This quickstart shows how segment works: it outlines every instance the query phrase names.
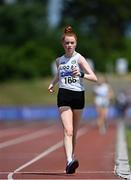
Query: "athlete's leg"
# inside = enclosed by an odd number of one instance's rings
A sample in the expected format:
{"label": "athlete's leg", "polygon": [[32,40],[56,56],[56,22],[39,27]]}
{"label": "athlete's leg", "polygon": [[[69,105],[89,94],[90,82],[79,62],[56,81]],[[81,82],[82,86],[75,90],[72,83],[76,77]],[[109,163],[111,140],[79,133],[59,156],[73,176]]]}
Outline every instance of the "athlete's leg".
{"label": "athlete's leg", "polygon": [[73,130],[73,114],[71,108],[67,106],[64,106],[59,108],[61,120],[62,122],[64,133],[64,144],[66,157],[68,162],[71,162],[72,160],[72,156],[73,148],[72,144]]}
{"label": "athlete's leg", "polygon": [[107,113],[107,108],[105,107],[99,107],[99,111],[98,124],[99,129],[100,133],[105,133],[106,129],[106,125]]}
{"label": "athlete's leg", "polygon": [[72,138],[73,146],[73,155],[74,153],[76,141],[77,132],[79,124],[81,118],[82,110],[81,109],[79,110],[80,109],[77,109],[73,110],[73,140]]}
{"label": "athlete's leg", "polygon": [[98,128],[100,128],[102,120],[102,116],[101,107],[100,106],[96,106],[97,116],[97,122]]}
{"label": "athlete's leg", "polygon": [[108,107],[105,107],[103,111],[103,115],[104,119],[103,122],[103,126],[106,131],[107,127],[107,121],[108,111]]}

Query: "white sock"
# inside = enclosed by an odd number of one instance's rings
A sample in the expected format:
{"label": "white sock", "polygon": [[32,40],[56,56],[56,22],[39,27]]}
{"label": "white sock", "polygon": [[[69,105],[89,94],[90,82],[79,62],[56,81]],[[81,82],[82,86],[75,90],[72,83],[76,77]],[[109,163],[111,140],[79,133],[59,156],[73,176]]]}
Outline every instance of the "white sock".
{"label": "white sock", "polygon": [[75,159],[75,155],[73,153],[72,158],[73,159]]}
{"label": "white sock", "polygon": [[69,164],[72,160],[71,156],[69,159],[68,157],[67,164]]}

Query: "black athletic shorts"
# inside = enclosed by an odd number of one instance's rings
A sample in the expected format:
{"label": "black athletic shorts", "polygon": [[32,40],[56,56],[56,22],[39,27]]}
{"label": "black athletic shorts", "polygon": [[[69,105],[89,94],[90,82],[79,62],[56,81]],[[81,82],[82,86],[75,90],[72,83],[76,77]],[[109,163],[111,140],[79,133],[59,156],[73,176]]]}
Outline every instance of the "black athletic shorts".
{"label": "black athletic shorts", "polygon": [[60,88],[59,89],[57,97],[57,103],[58,107],[64,106],[68,106],[72,108],[73,109],[83,109],[85,104],[85,95],[84,91],[74,91],[66,89]]}

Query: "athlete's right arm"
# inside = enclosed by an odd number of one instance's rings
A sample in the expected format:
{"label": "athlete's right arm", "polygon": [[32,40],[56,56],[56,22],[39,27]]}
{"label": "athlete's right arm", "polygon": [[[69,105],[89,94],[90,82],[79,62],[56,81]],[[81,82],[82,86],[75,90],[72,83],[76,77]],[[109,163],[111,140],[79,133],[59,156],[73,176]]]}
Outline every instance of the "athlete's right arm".
{"label": "athlete's right arm", "polygon": [[50,84],[48,88],[48,91],[52,93],[53,91],[54,93],[54,86],[58,83],[59,79],[58,68],[59,62],[59,58],[56,59],[57,72],[55,76]]}

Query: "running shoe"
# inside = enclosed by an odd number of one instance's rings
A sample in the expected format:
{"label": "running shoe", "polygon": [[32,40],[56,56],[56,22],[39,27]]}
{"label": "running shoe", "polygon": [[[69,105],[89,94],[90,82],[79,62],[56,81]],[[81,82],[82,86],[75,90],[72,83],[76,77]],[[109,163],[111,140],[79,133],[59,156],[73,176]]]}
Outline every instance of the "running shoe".
{"label": "running shoe", "polygon": [[76,172],[74,171],[78,168],[79,164],[78,160],[72,160],[66,167],[66,174],[72,174]]}

